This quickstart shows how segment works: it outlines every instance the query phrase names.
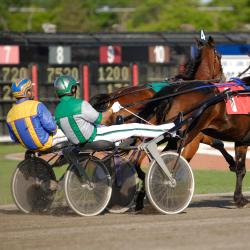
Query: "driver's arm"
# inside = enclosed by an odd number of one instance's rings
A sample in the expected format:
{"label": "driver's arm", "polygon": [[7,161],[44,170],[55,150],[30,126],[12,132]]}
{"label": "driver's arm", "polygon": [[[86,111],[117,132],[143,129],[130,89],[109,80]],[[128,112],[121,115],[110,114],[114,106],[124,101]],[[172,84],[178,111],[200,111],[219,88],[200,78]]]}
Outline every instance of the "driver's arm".
{"label": "driver's arm", "polygon": [[37,114],[41,123],[41,124],[46,131],[50,134],[54,134],[57,130],[57,126],[55,121],[53,117],[50,112],[43,103],[39,103],[38,106],[37,110]]}
{"label": "driver's arm", "polygon": [[93,124],[97,124],[95,125],[102,124],[106,125],[105,124],[113,113],[111,108],[104,112],[99,112],[94,109],[91,104],[85,101],[84,100],[81,104],[81,112],[83,115],[84,119]]}

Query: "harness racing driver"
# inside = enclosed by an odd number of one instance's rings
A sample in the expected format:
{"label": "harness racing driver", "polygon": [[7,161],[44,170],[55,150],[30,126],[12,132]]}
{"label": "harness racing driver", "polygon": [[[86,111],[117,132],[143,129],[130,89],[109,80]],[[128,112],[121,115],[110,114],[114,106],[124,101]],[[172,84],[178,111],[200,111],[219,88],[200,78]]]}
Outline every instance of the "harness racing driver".
{"label": "harness racing driver", "polygon": [[126,139],[132,136],[143,137],[149,137],[153,138],[158,136],[167,130],[173,127],[173,123],[166,124],[155,126],[157,125],[153,125],[134,123],[106,126],[100,126],[105,124],[113,113],[119,112],[122,107],[119,102],[115,102],[108,110],[102,113],[95,110],[87,101],[76,98],[76,94],[78,83],[72,76],[61,75],[61,76],[57,77],[54,83],[55,90],[57,95],[60,99],[60,101],[55,110],[55,118],[58,125],[71,143],[76,144],[102,140],[114,142]]}
{"label": "harness racing driver", "polygon": [[58,129],[55,121],[51,114],[44,104],[40,102],[33,100],[32,87],[32,82],[28,79],[23,79],[14,81],[11,87],[12,95],[16,98],[16,102],[10,110],[7,115],[7,124],[9,131],[10,136],[13,141],[18,142],[23,146],[28,149],[34,151],[43,151],[51,147],[60,142],[68,140],[67,139],[60,129]]}

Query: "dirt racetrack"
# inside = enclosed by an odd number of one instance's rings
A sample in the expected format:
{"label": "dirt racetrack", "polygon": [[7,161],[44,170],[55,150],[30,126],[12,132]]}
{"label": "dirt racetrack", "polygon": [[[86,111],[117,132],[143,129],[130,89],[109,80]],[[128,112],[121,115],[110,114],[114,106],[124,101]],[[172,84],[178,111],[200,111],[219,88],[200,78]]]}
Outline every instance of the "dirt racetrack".
{"label": "dirt racetrack", "polygon": [[[195,196],[190,205],[183,213],[175,215],[162,215],[158,213],[148,204],[141,214],[126,213],[124,214],[112,214],[108,213],[90,218],[77,216],[68,209],[55,209],[51,214],[37,215],[26,215],[18,211],[15,206],[0,206],[0,250],[55,249],[113,250],[134,249],[138,250],[171,249],[175,250],[188,249],[206,250],[223,249],[243,250],[250,249],[250,207],[241,209],[236,208],[232,202],[232,194],[224,195],[215,194],[215,195],[205,195]],[[211,168],[227,169],[227,165],[224,160],[216,155],[207,153],[205,154],[199,154],[195,156],[191,163],[192,168]],[[250,199],[250,192],[247,198]],[[250,162],[248,158],[248,168]]]}
{"label": "dirt racetrack", "polygon": [[250,249],[250,243],[249,239],[250,229],[250,208],[238,209],[231,203],[232,199],[231,195],[222,196],[218,195],[212,196],[203,196],[195,196],[189,207],[183,213],[175,215],[164,215],[158,214],[150,205],[146,206],[143,213],[139,214],[125,213],[127,214],[111,214],[107,213],[94,217],[79,217],[70,212],[65,210],[59,213],[55,210],[52,214],[42,215],[27,215],[23,214],[14,208],[6,207],[0,207],[0,250],[33,249],[91,249],[95,250],[104,249],[145,249],[197,249],[201,250],[220,249]]}

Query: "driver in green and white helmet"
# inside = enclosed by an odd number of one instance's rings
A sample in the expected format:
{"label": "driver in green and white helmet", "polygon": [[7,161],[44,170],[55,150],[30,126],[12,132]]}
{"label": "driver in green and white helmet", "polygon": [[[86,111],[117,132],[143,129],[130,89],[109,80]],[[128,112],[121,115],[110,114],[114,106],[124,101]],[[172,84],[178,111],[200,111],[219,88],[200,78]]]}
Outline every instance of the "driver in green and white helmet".
{"label": "driver in green and white helmet", "polygon": [[106,126],[100,126],[101,123],[105,125],[113,113],[119,112],[122,107],[119,102],[115,102],[108,110],[102,113],[94,109],[87,101],[76,98],[76,94],[78,83],[72,76],[62,75],[55,80],[54,85],[57,96],[60,98],[60,102],[57,106],[55,112],[55,117],[57,124],[62,130],[71,143],[76,144],[90,142],[100,140],[105,140],[114,142],[122,140],[132,136],[145,137],[156,137],[163,133],[174,125],[173,123],[160,125],[159,126],[135,123]]}
{"label": "driver in green and white helmet", "polygon": [[60,97],[66,95],[71,95],[72,93],[72,89],[73,87],[77,87],[79,84],[80,83],[73,78],[73,77],[66,75],[64,76],[57,77],[54,83],[54,86],[56,90],[56,94]]}

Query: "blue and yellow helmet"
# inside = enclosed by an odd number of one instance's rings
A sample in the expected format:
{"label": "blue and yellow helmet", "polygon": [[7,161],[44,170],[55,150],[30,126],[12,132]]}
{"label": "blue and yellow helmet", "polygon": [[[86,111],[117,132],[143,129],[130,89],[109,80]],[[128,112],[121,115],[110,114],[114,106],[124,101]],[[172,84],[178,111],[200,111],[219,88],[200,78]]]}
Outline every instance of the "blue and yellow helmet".
{"label": "blue and yellow helmet", "polygon": [[13,97],[18,98],[23,98],[28,97],[27,94],[27,92],[31,89],[32,85],[32,84],[31,80],[27,79],[19,79],[12,83],[11,89]]}

